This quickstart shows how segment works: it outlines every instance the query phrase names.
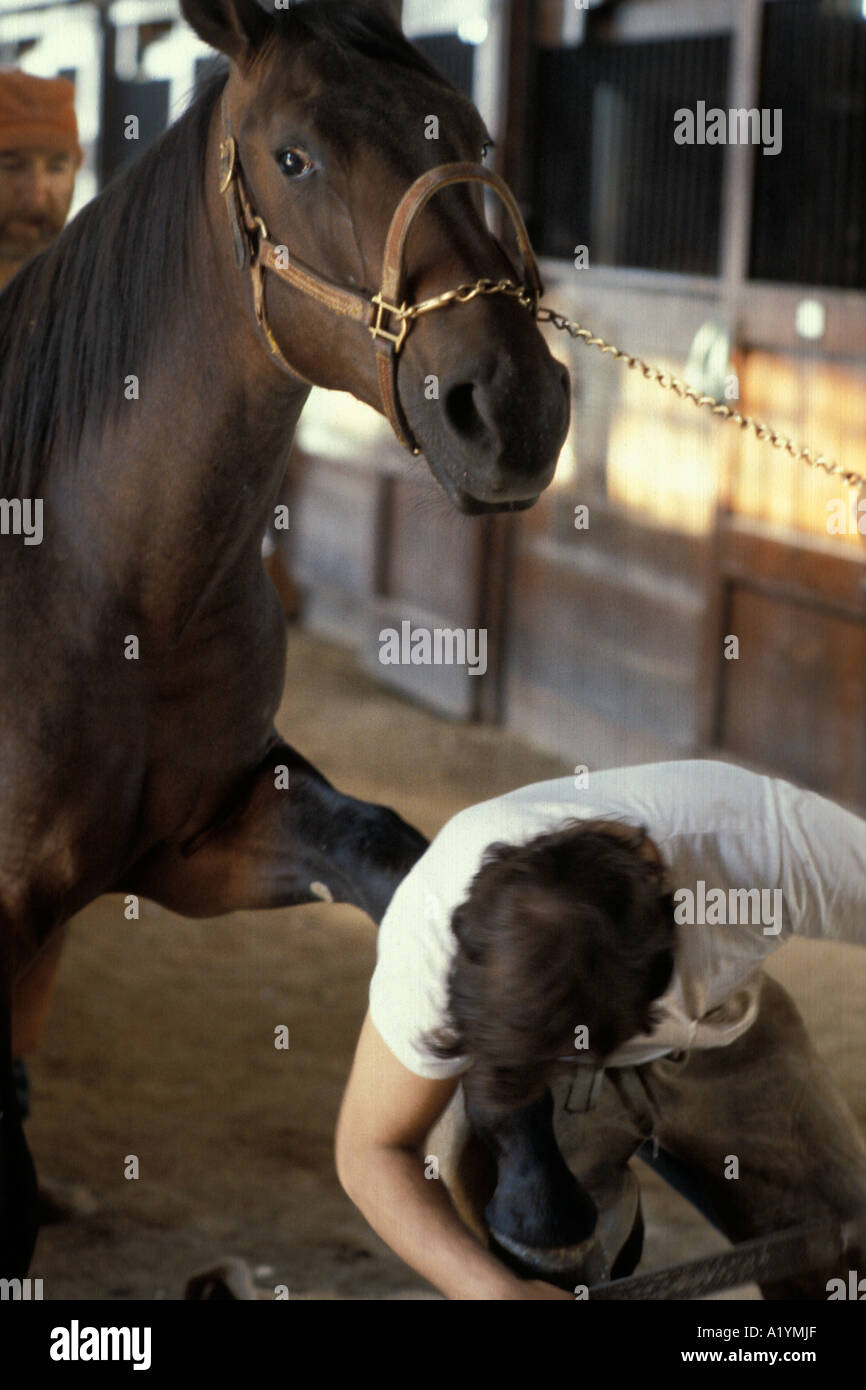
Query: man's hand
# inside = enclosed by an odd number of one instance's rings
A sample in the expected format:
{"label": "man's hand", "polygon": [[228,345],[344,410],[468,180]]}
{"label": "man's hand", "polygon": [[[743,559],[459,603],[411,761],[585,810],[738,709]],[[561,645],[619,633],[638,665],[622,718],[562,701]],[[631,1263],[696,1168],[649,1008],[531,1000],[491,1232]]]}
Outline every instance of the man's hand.
{"label": "man's hand", "polygon": [[574,1295],[555,1286],[539,1280],[516,1280],[514,1288],[515,1292],[503,1293],[502,1298],[506,1300],[553,1301],[560,1300],[573,1301]]}

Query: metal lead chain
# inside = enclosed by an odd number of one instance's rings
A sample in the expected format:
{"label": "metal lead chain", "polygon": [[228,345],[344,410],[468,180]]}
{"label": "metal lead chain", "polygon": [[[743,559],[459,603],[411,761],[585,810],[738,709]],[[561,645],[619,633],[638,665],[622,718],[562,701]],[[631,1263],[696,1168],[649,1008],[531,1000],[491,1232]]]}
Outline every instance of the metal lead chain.
{"label": "metal lead chain", "polygon": [[526,307],[532,307],[534,299],[526,287],[506,278],[495,281],[488,279],[481,279],[473,286],[466,285],[459,287],[456,293],[456,297],[460,303],[467,303],[479,295],[490,295],[500,293],[516,298]]}
{"label": "metal lead chain", "polygon": [[410,306],[406,306],[396,311],[400,316],[409,321],[454,302],[465,304],[482,295],[504,294],[516,298],[527,308],[535,308],[533,297],[526,287],[508,279],[502,279],[497,282],[483,277],[473,285],[466,284]]}
{"label": "metal lead chain", "polygon": [[798,446],[788,437],[780,434],[769,426],[749,416],[745,416],[709,396],[700,393],[676,376],[649,365],[641,358],[624,352],[565,316],[549,308],[539,308],[537,312],[538,321],[551,323],[556,329],[567,332],[572,338],[581,340],[587,347],[597,347],[602,354],[608,354],[631,369],[638,369],[645,379],[656,383],[664,389],[672,391],[681,399],[691,400],[697,407],[706,407],[716,416],[754,434],[757,439],[785,452],[795,461],[801,461],[832,476],[838,476],[849,486],[861,488],[866,486],[866,475],[850,470],[831,459],[804,446]]}

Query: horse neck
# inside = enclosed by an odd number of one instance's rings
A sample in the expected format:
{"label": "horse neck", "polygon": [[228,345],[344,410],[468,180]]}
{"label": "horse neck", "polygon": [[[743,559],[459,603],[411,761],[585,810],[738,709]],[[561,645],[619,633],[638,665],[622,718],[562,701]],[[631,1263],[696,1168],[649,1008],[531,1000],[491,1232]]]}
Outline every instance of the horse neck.
{"label": "horse neck", "polygon": [[139,394],[92,446],[97,449],[100,489],[92,500],[101,516],[100,532],[109,539],[108,571],[114,584],[133,586],[147,618],[170,635],[205,594],[218,594],[221,581],[232,582],[241,568],[258,562],[262,537],[276,501],[297,423],[309,388],[282,372],[269,357],[253,323],[249,277],[234,268],[225,210],[217,191],[218,110],[211,121],[204,195],[194,213],[194,254],[182,304],[168,313],[150,364],[139,384]]}

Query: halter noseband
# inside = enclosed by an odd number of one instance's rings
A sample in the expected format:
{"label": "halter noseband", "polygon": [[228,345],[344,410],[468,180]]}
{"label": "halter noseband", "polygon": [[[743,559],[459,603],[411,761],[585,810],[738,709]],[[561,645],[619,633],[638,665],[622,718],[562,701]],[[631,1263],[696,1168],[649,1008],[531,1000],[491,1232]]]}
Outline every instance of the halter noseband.
{"label": "halter noseband", "polygon": [[[441,165],[419,176],[405,193],[392,218],[385,245],[381,290],[373,295],[343,287],[307,267],[271,239],[263,219],[255,213],[241,170],[225,99],[222,108],[223,133],[219,156],[219,191],[225,197],[236,267],[251,272],[255,319],[271,354],[288,373],[312,385],[285,357],[268,323],[265,300],[265,268],[330,310],[367,327],[377,355],[378,383],[385,414],[400,443],[417,455],[420,450],[413,437],[399,399],[397,376],[399,355],[413,323],[418,317],[453,303],[466,303],[479,296],[502,293],[515,298],[535,316],[543,287],[526,228],[510,189],[499,176],[479,165],[456,163]],[[406,243],[414,222],[432,196],[446,186],[472,182],[488,186],[499,195],[513,223],[524,268],[525,284],[519,284],[509,279],[482,279],[410,305],[403,299]]]}

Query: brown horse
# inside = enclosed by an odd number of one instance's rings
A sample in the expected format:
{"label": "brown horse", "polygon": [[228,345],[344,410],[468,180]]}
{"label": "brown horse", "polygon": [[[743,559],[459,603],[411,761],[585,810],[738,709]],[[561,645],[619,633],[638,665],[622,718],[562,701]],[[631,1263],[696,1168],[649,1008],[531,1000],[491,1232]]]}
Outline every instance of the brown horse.
{"label": "brown horse", "polygon": [[[329,1],[268,13],[251,0],[184,0],[185,17],[203,38],[230,58],[229,76],[212,80],[183,118],[12,281],[0,299],[0,595],[0,1274],[14,1277],[26,1270],[35,1240],[34,1174],[13,1094],[10,1031],[14,992],[41,951],[53,952],[63,922],[102,892],[140,893],[190,917],[303,903],[325,896],[358,905],[378,921],[397,883],[424,849],[425,840],[390,810],[345,797],[278,736],[273,723],[284,677],[286,646],[280,604],[262,569],[260,550],[310,383],[347,391],[387,414],[401,438],[420,452],[454,504],[466,513],[530,506],[551,478],[568,423],[568,375],[550,355],[533,319],[539,284],[521,223],[504,185],[479,165],[487,134],[474,108],[436,74],[375,6]],[[517,225],[522,273],[486,227],[477,183],[494,187]]]}

